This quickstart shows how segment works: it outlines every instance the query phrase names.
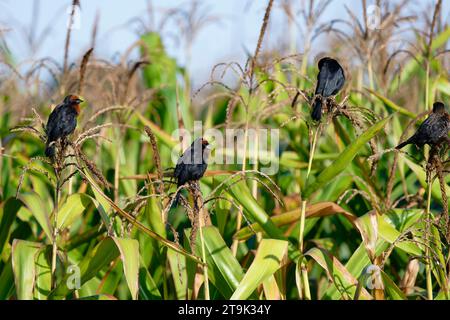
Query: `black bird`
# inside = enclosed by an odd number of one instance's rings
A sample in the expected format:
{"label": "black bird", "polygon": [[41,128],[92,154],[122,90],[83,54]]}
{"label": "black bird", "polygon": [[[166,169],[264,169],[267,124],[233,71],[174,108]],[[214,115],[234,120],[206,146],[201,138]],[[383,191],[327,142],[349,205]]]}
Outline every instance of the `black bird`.
{"label": "black bird", "polygon": [[[174,177],[177,182],[177,188],[181,187],[188,182],[197,181],[202,178],[207,168],[207,163],[209,152],[209,142],[203,138],[199,138],[193,142],[189,148],[185,151],[178,161],[174,171]],[[177,206],[180,198],[180,192],[177,192],[175,200],[173,206]]]}
{"label": "black bird", "polygon": [[59,139],[64,138],[73,133],[76,127],[77,123],[77,118],[80,112],[80,105],[83,101],[78,97],[74,95],[69,95],[65,97],[64,101],[53,110],[49,117],[46,127],[47,140],[46,145],[45,155],[48,157],[53,158],[55,154],[55,147],[54,143]]}
{"label": "black bird", "polygon": [[448,133],[450,129],[450,115],[446,112],[445,105],[441,102],[434,103],[432,112],[428,118],[421,124],[415,134],[404,142],[399,145],[395,148],[399,150],[407,145],[414,144],[418,147],[422,147],[426,144],[433,146],[439,144],[445,140],[449,141],[448,140]]}
{"label": "black bird", "polygon": [[319,61],[318,65],[319,69],[319,73],[317,79],[317,84],[315,93],[316,97],[312,110],[311,116],[314,121],[320,121],[322,116],[322,98],[328,98],[337,95],[338,93],[343,87],[345,83],[345,76],[344,71],[340,64],[335,60],[329,57],[325,57]]}

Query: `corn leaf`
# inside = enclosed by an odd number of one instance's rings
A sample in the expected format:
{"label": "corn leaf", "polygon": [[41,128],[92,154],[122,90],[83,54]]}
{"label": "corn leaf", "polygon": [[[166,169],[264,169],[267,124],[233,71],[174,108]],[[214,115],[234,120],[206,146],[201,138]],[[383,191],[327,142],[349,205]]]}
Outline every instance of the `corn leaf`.
{"label": "corn leaf", "polygon": [[20,194],[19,198],[25,205],[30,211],[38,222],[41,227],[44,231],[48,238],[53,242],[53,234],[51,224],[49,218],[49,209],[47,208],[38,194],[33,192],[34,193],[30,193]]}
{"label": "corn leaf", "polygon": [[1,207],[2,212],[0,226],[0,252],[2,252],[5,245],[8,241],[10,233],[10,229],[16,217],[19,210],[23,204],[18,200],[14,198],[10,198],[4,203],[2,209]]}
{"label": "corn leaf", "polygon": [[[244,275],[243,271],[239,263],[236,259],[218,231],[216,227],[203,227],[203,234],[206,253],[206,260],[208,268],[208,276],[211,282],[223,296],[225,299],[229,299],[238,286]],[[201,256],[201,241],[199,233],[197,231],[196,247],[196,251],[199,256]],[[186,237],[188,240],[191,231],[190,229],[185,231]]]}
{"label": "corn leaf", "polygon": [[35,258],[42,246],[40,243],[38,243],[15,239],[13,243],[12,250],[12,266],[14,274],[14,279],[16,290],[17,299],[22,300],[33,300],[33,292],[35,284],[36,269]]}
{"label": "corn leaf", "polygon": [[60,209],[57,216],[57,225],[59,229],[62,229],[70,227],[74,221],[80,217],[86,209],[92,202],[92,200],[90,196],[83,194],[74,194],[69,196],[62,207]]}
{"label": "corn leaf", "polygon": [[133,299],[136,300],[138,295],[139,287],[138,281],[139,275],[139,243],[136,239],[113,238],[114,241],[118,248],[123,265],[124,274],[129,288]]}
{"label": "corn leaf", "polygon": [[315,182],[307,186],[304,192],[304,197],[308,198],[321,187],[327,185],[334,178],[338,175],[343,172],[356,156],[357,154],[365,145],[368,142],[382,130],[387,123],[392,117],[392,115],[375,124],[362,134],[346,148],[332,164],[324,169],[321,173],[317,178]]}
{"label": "corn leaf", "polygon": [[283,259],[287,253],[288,245],[287,241],[268,239],[263,239],[260,244],[254,260],[252,264],[230,299],[233,300],[243,300],[249,298],[259,285],[260,285],[270,278],[277,270],[281,268]]}

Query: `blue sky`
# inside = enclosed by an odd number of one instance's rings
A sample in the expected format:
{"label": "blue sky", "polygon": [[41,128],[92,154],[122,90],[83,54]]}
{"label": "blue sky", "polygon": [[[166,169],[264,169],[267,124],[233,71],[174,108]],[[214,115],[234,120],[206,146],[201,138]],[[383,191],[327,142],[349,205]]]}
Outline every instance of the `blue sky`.
{"label": "blue sky", "polygon": [[[201,8],[213,16],[220,16],[220,21],[210,24],[199,33],[192,47],[192,60],[189,67],[197,85],[207,80],[212,66],[219,62],[235,61],[244,62],[246,51],[253,51],[257,41],[259,30],[267,1],[257,0],[203,0]],[[82,8],[80,19],[80,28],[73,31],[70,58],[76,58],[88,49],[91,37],[92,28],[97,12],[101,13],[100,18],[96,55],[112,60],[119,53],[123,53],[138,37],[138,24],[128,22],[137,17],[148,21],[147,0],[81,0]],[[16,58],[20,60],[30,58],[30,51],[25,40],[23,28],[29,30],[33,15],[33,1],[40,1],[40,9],[36,19],[35,35],[41,35],[51,21],[52,28],[47,30],[43,41],[33,58],[50,56],[60,62],[63,60],[65,34],[70,0],[0,0],[0,28],[13,27],[8,33],[8,42]],[[286,29],[282,28],[284,16],[279,9],[274,9],[270,29],[265,44],[273,47],[278,45],[280,38],[286,36]],[[346,14],[342,4],[346,4],[360,16],[360,1],[342,0],[334,0],[324,14],[323,19],[338,18],[345,18]],[[165,9],[183,6],[187,8],[187,0],[152,0],[155,11],[156,20],[160,20]],[[182,65],[186,63],[184,47],[167,35],[165,42],[168,50]],[[179,34],[177,26],[169,23],[166,33]],[[296,46],[301,50],[301,42]]]}

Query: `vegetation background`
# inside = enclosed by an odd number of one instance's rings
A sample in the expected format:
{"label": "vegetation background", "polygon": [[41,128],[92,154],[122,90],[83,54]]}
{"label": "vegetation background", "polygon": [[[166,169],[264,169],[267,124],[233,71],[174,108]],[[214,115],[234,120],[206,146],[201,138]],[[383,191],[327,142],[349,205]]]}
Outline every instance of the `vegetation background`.
{"label": "vegetation background", "polygon": [[[213,67],[206,83],[193,86],[191,73],[166,52],[164,23],[155,26],[148,22],[153,9],[149,2],[148,16],[137,18],[138,40],[111,60],[96,53],[98,18],[92,25],[90,46],[78,57],[70,55],[73,29],[65,30],[65,42],[60,44],[62,61],[47,56],[18,61],[10,47],[8,32],[20,28],[12,22],[1,22],[0,36],[0,299],[449,299],[448,148],[437,154],[410,146],[404,153],[392,149],[415,130],[437,99],[448,105],[450,93],[449,68],[449,13],[443,0],[415,3],[411,1],[362,1],[355,7],[339,5],[346,14],[340,17],[322,15],[339,0],[296,1],[268,0],[260,14],[257,43],[246,45],[249,57],[243,62],[226,61]],[[179,141],[172,133],[181,128],[193,131],[194,120],[201,120],[205,128],[280,129],[279,171],[271,177],[259,172],[267,154],[254,153],[250,139],[239,152],[247,161],[234,165],[212,165],[200,183],[200,191],[191,187],[186,205],[170,211],[171,198],[176,189],[170,182],[171,152]],[[78,126],[66,151],[53,164],[44,158],[45,122],[53,106],[69,93],[79,94],[85,100]],[[314,92],[318,58],[325,55],[336,57],[346,67],[347,86],[321,125],[311,123],[309,113]],[[177,27],[171,32],[182,39],[187,62],[190,58],[192,45],[199,30],[220,18],[208,15],[201,1],[191,1],[166,12],[164,19]],[[263,45],[273,30],[288,30],[275,47]],[[31,49],[47,34],[35,34],[33,27],[23,29]],[[74,22],[81,0],[69,4],[69,22]],[[283,19],[270,20],[275,11]]]}

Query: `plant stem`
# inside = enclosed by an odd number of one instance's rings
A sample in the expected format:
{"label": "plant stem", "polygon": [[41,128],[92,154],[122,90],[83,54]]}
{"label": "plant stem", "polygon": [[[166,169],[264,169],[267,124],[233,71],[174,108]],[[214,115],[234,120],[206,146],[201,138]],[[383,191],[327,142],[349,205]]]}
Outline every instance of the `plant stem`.
{"label": "plant stem", "polygon": [[367,65],[368,70],[369,84],[371,90],[375,90],[374,78],[373,71],[372,60],[369,55]]}
{"label": "plant stem", "polygon": [[72,175],[75,169],[74,170],[71,166],[69,169],[69,173],[68,173],[70,177],[68,183],[68,189],[67,196],[68,196],[72,195],[73,191],[73,183],[74,177]]}
{"label": "plant stem", "polygon": [[[73,177],[70,177],[68,183],[68,194],[67,194],[68,196],[72,195],[73,191]],[[71,169],[69,173],[70,174],[74,173],[73,172],[73,169]]]}
{"label": "plant stem", "polygon": [[[238,246],[239,245],[239,241],[234,239],[231,248],[232,253],[236,258]],[[236,222],[236,231],[240,230],[242,223],[242,217],[240,213],[238,211]],[[240,210],[242,210],[242,206],[240,206]]]}
{"label": "plant stem", "polygon": [[53,221],[53,231],[52,248],[52,252],[51,275],[51,287],[56,289],[56,273],[57,251],[57,240],[58,230],[57,221],[59,208],[60,190],[60,174],[59,170],[55,168],[56,183],[55,194],[54,214]]}
{"label": "plant stem", "polygon": [[430,63],[428,58],[426,65],[426,77],[425,81],[426,81],[425,87],[426,85],[425,92],[425,107],[427,110],[429,105],[430,87]]}
{"label": "plant stem", "polygon": [[[260,133],[256,132],[254,148],[253,161],[254,161],[253,170],[258,173],[259,167],[259,153],[258,155],[259,149],[259,134]],[[255,179],[252,183],[252,194],[256,201],[257,199],[258,201],[258,183]],[[261,242],[263,236],[262,232],[258,232],[256,236],[256,240],[258,244]]]}
{"label": "plant stem", "polygon": [[73,27],[74,19],[74,17],[76,13],[76,4],[75,0],[72,4],[71,11],[69,19],[69,26],[67,27],[67,31],[65,44],[63,69],[63,73],[64,75],[67,73],[68,69],[68,63],[69,49],[71,36],[71,32]]}
{"label": "plant stem", "polygon": [[[300,297],[306,300],[311,300],[311,296],[308,278],[308,274],[307,269],[304,258],[303,256],[299,258],[297,268],[300,268],[300,276],[301,290],[299,289],[302,293]],[[302,200],[301,215],[300,221],[299,240],[298,238],[299,244],[299,250],[303,255],[304,243],[304,233],[306,213],[306,206],[307,202]]]}
{"label": "plant stem", "polygon": [[303,252],[304,238],[303,240],[304,234],[305,221],[306,211],[306,201],[302,201],[301,214],[300,222],[299,239],[299,248],[300,252]]}
{"label": "plant stem", "polygon": [[[248,139],[248,133],[249,123],[248,110],[246,110],[246,121],[244,135],[244,144],[243,157],[242,170],[241,168],[243,175],[246,170],[247,149],[248,143],[247,145]],[[232,253],[235,257],[237,255],[237,251],[239,243],[239,241],[234,239],[231,248]],[[238,213],[237,216],[236,227],[236,231],[239,231],[242,225],[242,217],[240,213]],[[244,211],[243,210],[243,208],[241,204],[240,207],[240,212]]]}
{"label": "plant stem", "polygon": [[301,269],[302,283],[304,295],[304,299],[307,300],[311,300],[311,295],[309,283],[308,278],[308,274],[307,267],[305,261],[306,260],[301,259],[303,260],[300,266]]}
{"label": "plant stem", "polygon": [[433,300],[432,281],[431,267],[430,250],[430,244],[429,233],[431,232],[430,227],[430,223],[431,215],[430,211],[431,203],[431,180],[428,176],[427,181],[427,207],[425,215],[425,222],[426,226],[425,230],[426,234],[425,236],[426,240],[425,254],[426,258],[426,278],[427,296],[428,300]]}
{"label": "plant stem", "polygon": [[120,130],[117,139],[116,157],[115,166],[114,186],[114,200],[117,204],[119,201],[119,188],[120,168],[120,153],[121,149],[120,148],[121,145]]}
{"label": "plant stem", "polygon": [[320,124],[314,135],[312,146],[312,148],[310,151],[308,166],[307,176],[306,180],[308,181],[311,172],[312,166],[312,164],[315,152],[318,136],[320,129]]}
{"label": "plant stem", "polygon": [[208,273],[208,269],[206,257],[205,243],[203,233],[203,229],[205,226],[205,210],[202,195],[201,197],[200,185],[197,183],[196,189],[193,191],[194,205],[194,215],[198,220],[199,233],[200,237],[201,247],[201,252],[203,265],[204,285],[204,296],[205,300],[210,300],[209,281]]}
{"label": "plant stem", "polygon": [[204,240],[203,233],[203,227],[204,227],[202,222],[200,222],[200,236],[202,252],[202,260],[204,264],[203,266],[204,278],[204,292],[205,300],[210,300],[209,284],[208,271],[207,263],[206,258],[206,253]]}
{"label": "plant stem", "polygon": [[[300,282],[301,284],[302,293],[301,298],[308,300],[311,300],[310,287],[309,288],[308,275],[303,255],[304,245],[304,233],[306,214],[306,209],[307,201],[302,199],[300,196],[301,204],[302,202],[301,211],[300,223],[299,238],[298,240],[299,244],[299,250],[303,256],[299,258],[298,264],[298,268],[300,268],[301,278]],[[308,168],[306,181],[308,182],[311,170],[316,147],[317,140],[321,126],[319,125],[314,135],[313,140],[312,147],[310,151],[309,158]]]}
{"label": "plant stem", "polygon": [[[253,165],[253,169],[256,173],[259,169],[258,163],[259,159],[258,157],[259,141],[259,135],[257,131],[256,133],[254,147],[253,159],[254,163]],[[254,180],[252,184],[252,193],[253,197],[257,200],[258,190],[258,184],[256,180]]]}

